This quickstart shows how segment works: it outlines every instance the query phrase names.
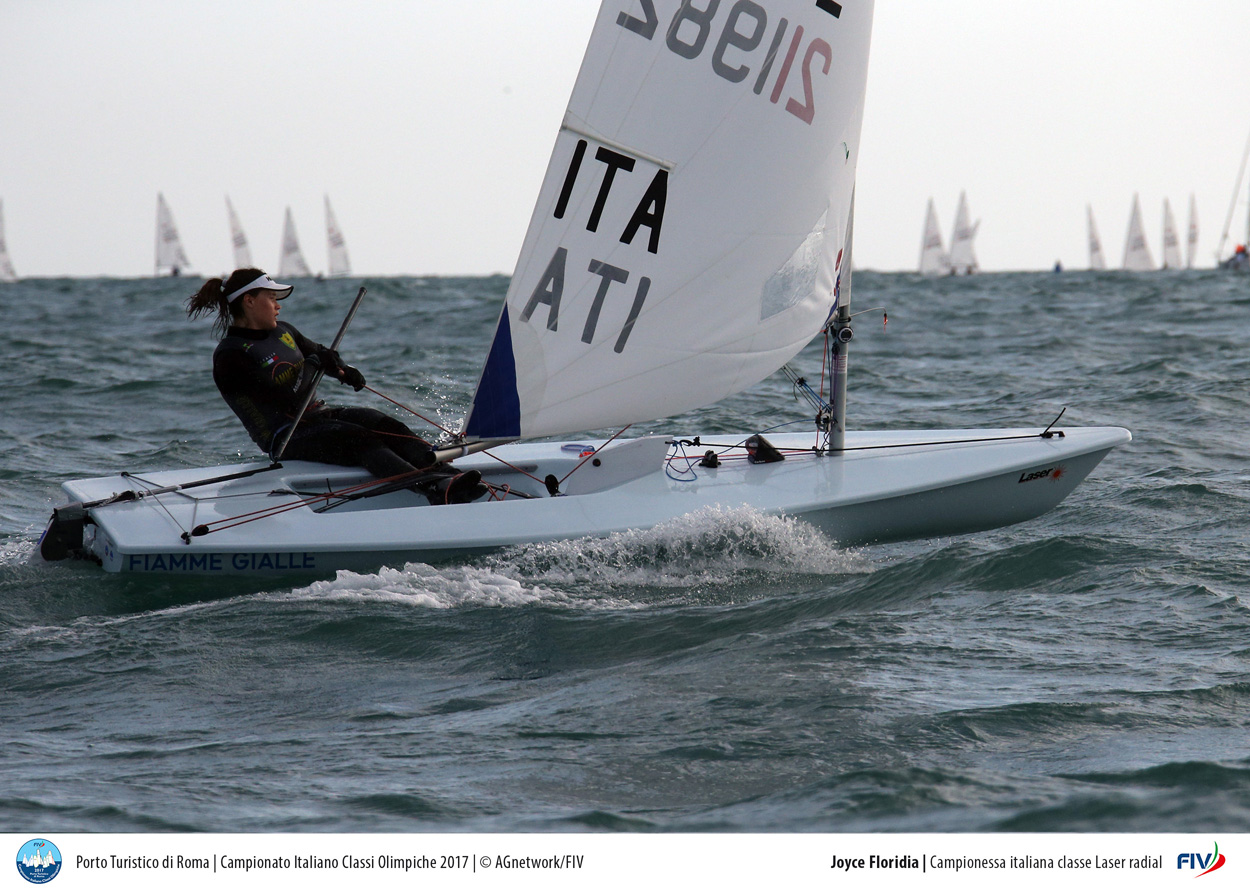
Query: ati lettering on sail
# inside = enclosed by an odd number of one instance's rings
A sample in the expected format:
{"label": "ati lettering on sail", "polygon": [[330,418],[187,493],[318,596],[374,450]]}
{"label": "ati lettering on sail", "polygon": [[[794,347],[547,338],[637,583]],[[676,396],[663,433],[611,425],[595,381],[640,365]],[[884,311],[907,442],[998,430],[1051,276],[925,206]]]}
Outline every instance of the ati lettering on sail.
{"label": "ati lettering on sail", "polygon": [[[584,230],[596,234],[604,222],[605,211],[624,202],[633,203],[633,209],[619,234],[619,243],[632,247],[636,242],[649,254],[658,255],[668,192],[668,170],[662,167],[655,171],[639,195],[634,180],[638,159],[604,146],[597,147],[591,164],[585,164],[588,141],[582,138],[576,143],[551,217],[562,221],[570,211],[571,198],[579,185],[593,192],[594,198],[585,212]],[[593,343],[605,302],[630,300],[629,310],[613,344],[614,353],[623,351],[648,295],[652,281],[648,276],[633,274],[629,269],[596,257],[577,260],[591,278],[594,292],[581,329],[581,342]],[[551,332],[558,332],[566,281],[570,272],[569,248],[557,246],[518,318],[527,323],[541,304],[547,307],[545,326]]]}

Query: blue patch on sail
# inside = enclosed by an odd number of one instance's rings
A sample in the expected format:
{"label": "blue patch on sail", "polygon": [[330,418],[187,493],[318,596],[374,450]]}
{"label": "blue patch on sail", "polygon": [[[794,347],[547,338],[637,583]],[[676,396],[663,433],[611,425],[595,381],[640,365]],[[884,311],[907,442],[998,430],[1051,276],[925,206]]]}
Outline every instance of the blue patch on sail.
{"label": "blue patch on sail", "polygon": [[520,410],[516,379],[515,361],[512,348],[509,315],[506,307],[501,315],[495,338],[489,353],[466,428],[467,436],[488,439],[520,437]]}

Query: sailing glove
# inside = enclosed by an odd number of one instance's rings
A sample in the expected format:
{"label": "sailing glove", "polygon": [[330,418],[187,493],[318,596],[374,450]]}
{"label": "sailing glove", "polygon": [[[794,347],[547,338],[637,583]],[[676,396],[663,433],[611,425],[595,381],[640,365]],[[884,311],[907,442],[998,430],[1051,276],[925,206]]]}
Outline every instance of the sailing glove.
{"label": "sailing glove", "polygon": [[342,366],[342,373],[339,379],[345,384],[352,386],[355,391],[359,391],[365,387],[366,381],[362,373],[354,367],[350,366]]}
{"label": "sailing glove", "polygon": [[343,366],[342,361],[337,351],[331,348],[323,347],[318,347],[314,355],[322,369],[328,374],[334,375],[337,370]]}

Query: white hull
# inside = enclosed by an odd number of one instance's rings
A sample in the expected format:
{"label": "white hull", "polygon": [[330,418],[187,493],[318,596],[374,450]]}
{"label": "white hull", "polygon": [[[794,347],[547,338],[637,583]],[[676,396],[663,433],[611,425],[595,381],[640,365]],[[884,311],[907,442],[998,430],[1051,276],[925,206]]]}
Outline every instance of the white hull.
{"label": "white hull", "polygon": [[[1132,439],[1127,430],[1111,427],[1072,429],[1045,439],[1035,429],[848,432],[845,454],[790,453],[783,462],[751,465],[742,449],[723,450],[744,437],[714,434],[702,447],[683,447],[691,462],[675,457],[663,436],[611,443],[562,484],[560,497],[551,497],[540,480],[550,473],[561,479],[583,459],[563,443],[512,444],[456,461],[459,469],[479,468],[488,482],[533,496],[436,507],[407,489],[322,510],[328,501],[314,495],[366,482],[364,470],[294,461],[250,477],[88,509],[83,552],[111,572],[239,574],[294,573],[328,576],[341,569],[369,570],[410,561],[438,561],[519,544],[585,537],[649,527],[704,508],[749,506],[768,513],[801,518],[842,544],[863,544],[970,532],[1026,521],[1058,505],[1111,449]],[[257,464],[70,481],[63,486],[72,501],[89,504],[121,493],[175,485],[266,466]],[[769,440],[781,450],[811,448],[813,434],[770,434]],[[294,504],[297,508],[231,527],[225,519]],[[719,468],[702,468],[697,462],[709,445],[722,455]],[[528,471],[532,478],[508,467],[499,459]]]}

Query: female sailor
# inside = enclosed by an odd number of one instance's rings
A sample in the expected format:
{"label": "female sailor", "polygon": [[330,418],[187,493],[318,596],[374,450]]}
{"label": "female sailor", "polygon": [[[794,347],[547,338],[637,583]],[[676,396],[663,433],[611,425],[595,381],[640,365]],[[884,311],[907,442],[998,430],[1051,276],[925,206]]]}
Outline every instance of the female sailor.
{"label": "female sailor", "polygon": [[[411,486],[435,504],[470,502],[488,492],[477,470],[461,473],[448,465],[438,463],[432,446],[402,423],[377,410],[365,407],[333,407],[313,398],[297,423],[296,414],[321,372],[359,391],[365,386],[365,378],[356,368],[344,364],[336,351],[308,339],[291,324],[279,321],[280,302],[292,293],[293,286],[276,282],[259,268],[236,269],[227,279],[211,278],[186,302],[188,316],[216,315],[214,331],[221,336],[213,355],[213,377],[218,390],[260,449],[274,458],[296,459],[350,466],[362,466],[379,479],[412,477]],[[280,458],[272,454],[293,424],[297,424]]]}

